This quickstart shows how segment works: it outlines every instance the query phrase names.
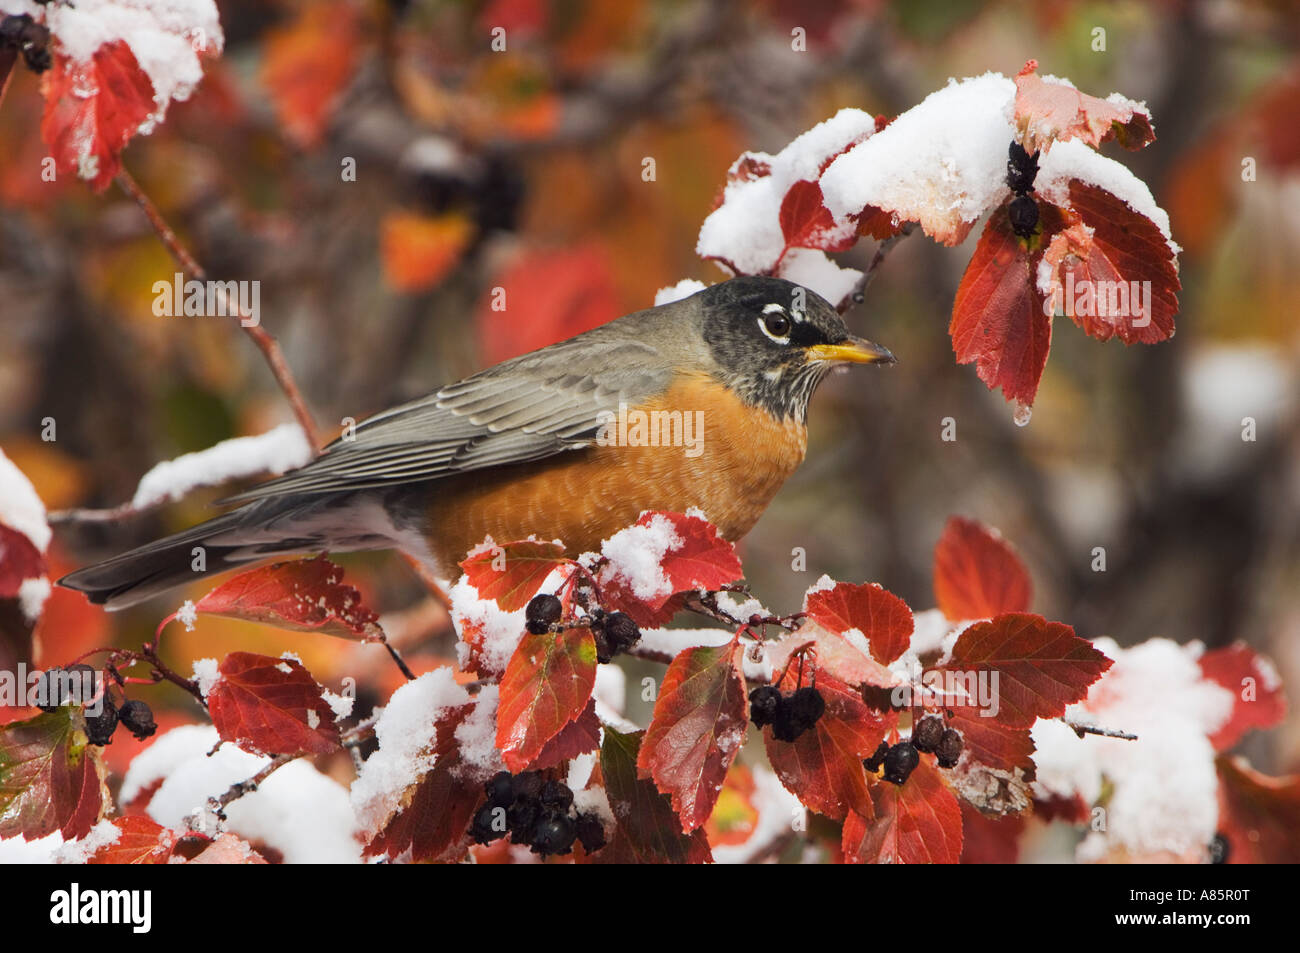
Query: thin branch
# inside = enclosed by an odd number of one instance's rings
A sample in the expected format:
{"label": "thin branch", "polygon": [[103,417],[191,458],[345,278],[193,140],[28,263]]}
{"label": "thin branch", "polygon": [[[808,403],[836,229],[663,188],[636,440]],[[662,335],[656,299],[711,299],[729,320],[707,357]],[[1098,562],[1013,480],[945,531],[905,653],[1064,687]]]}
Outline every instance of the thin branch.
{"label": "thin branch", "polygon": [[871,260],[840,308],[842,313],[864,302],[865,293],[888,254],[905,238],[915,230],[915,223],[908,222],[901,227],[900,231],[881,242]]}
{"label": "thin branch", "polygon": [[222,795],[218,798],[210,798],[208,805],[219,818],[225,819],[224,808],[231,802],[249,793],[256,791],[263,782],[275,771],[286,764],[297,759],[300,755],[287,755],[283,754],[275,757],[252,777],[243,781],[235,783]]}
{"label": "thin branch", "polygon": [[1099,726],[1076,723],[1063,719],[1063,723],[1072,729],[1081,739],[1085,734],[1089,734],[1125,740],[1138,740],[1138,735],[1116,729],[1112,729]]}
{"label": "thin branch", "polygon": [[[276,380],[288,401],[313,450],[321,446],[318,430],[276,339],[258,324],[248,321],[252,316],[243,311],[237,302],[231,301],[223,285],[218,283],[213,290],[223,313],[237,318],[242,329],[260,349]],[[161,241],[184,272],[201,281],[206,280],[207,273],[180,241],[154,204],[124,168],[115,178],[123,191],[137,203]]]}
{"label": "thin branch", "polygon": [[404,551],[399,551],[401,556],[405,560],[436,602],[438,602],[449,614],[452,607],[450,597],[424,563],[413,555]]}

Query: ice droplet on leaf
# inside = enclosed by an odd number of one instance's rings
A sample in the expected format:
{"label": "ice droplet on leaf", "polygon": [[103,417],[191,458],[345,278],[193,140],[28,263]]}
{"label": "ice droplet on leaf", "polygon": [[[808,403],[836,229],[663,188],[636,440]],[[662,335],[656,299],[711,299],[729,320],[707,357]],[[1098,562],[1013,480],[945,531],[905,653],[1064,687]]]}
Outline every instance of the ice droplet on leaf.
{"label": "ice droplet on leaf", "polygon": [[1021,401],[1017,401],[1015,410],[1013,416],[1013,420],[1016,425],[1020,427],[1026,427],[1030,421],[1032,414],[1032,406]]}

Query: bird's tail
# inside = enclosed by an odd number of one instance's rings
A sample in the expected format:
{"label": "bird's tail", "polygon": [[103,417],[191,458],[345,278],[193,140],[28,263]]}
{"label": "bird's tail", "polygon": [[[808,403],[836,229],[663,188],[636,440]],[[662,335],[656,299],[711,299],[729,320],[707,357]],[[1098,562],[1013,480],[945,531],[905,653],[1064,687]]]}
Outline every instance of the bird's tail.
{"label": "bird's tail", "polygon": [[291,506],[281,499],[262,500],[207,521],[188,530],[145,545],[63,577],[58,584],[85,593],[90,601],[114,610],[131,606],[172,588],[260,559],[331,549],[374,548],[384,543],[376,538],[355,546],[333,546],[340,538],[336,527],[342,507],[338,506],[339,500],[319,497],[304,505],[301,501]]}

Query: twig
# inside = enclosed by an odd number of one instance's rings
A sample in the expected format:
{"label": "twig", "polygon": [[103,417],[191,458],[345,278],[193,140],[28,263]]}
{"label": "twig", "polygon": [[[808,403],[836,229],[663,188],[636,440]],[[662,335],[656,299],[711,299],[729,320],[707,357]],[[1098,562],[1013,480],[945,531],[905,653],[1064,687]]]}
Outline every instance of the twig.
{"label": "twig", "polygon": [[386,637],[379,639],[390,655],[397,666],[408,681],[414,681],[416,677],[412,671],[407,665],[401,655],[389,642]]}
{"label": "twig", "polygon": [[[313,450],[319,449],[321,443],[316,426],[276,339],[258,324],[252,324],[247,319],[252,317],[241,309],[237,302],[231,301],[223,285],[217,283],[213,290],[223,313],[238,318],[240,326],[259,348],[290,405]],[[124,168],[115,178],[123,191],[138,204],[161,241],[184,272],[198,280],[206,280],[207,273],[183,245],[152,202]]]}
{"label": "twig", "polygon": [[47,514],[47,521],[51,526],[72,523],[96,523],[113,522],[133,516],[150,512],[160,507],[165,500],[157,500],[145,506],[137,507],[131,501],[114,507],[97,509],[91,508],[72,508],[52,511]]}
{"label": "twig", "polygon": [[224,808],[233,801],[249,793],[256,791],[263,782],[275,771],[289,762],[296,760],[299,756],[282,754],[277,756],[250,778],[234,784],[222,795],[218,798],[210,798],[208,804],[215,814],[221,819],[225,819]]}
{"label": "twig", "polygon": [[898,232],[881,242],[871,260],[840,308],[842,313],[865,301],[865,292],[873,280],[881,264],[896,245],[913,232],[916,224],[909,222],[903,225]]}
{"label": "twig", "polygon": [[1085,734],[1089,734],[1126,740],[1138,740],[1138,735],[1116,729],[1112,729],[1099,726],[1075,723],[1062,719],[1063,723],[1072,729],[1081,739]]}
{"label": "twig", "polygon": [[435,600],[450,614],[452,606],[450,597],[424,563],[416,557],[405,551],[398,551]]}

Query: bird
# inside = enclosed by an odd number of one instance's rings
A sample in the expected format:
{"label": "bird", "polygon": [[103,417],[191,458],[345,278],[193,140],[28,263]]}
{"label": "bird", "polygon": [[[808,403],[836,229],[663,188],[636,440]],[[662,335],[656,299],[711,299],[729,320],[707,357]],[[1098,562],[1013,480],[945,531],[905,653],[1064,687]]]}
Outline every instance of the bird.
{"label": "bird", "polygon": [[312,553],[399,549],[420,560],[439,578],[452,579],[467,553],[487,540],[558,539],[573,552],[599,551],[601,542],[648,511],[701,512],[729,542],[743,538],[806,455],[808,400],[829,371],[840,364],[895,364],[889,349],[850,333],[837,309],[810,289],[777,277],[740,275],[678,300],[625,315],[589,331],[487,368],[428,395],[369,417],[335,440],[305,465],[220,502],[241,505],[196,526],[71,573],[58,582],[113,610],[124,608],[198,578],[264,559]]}

